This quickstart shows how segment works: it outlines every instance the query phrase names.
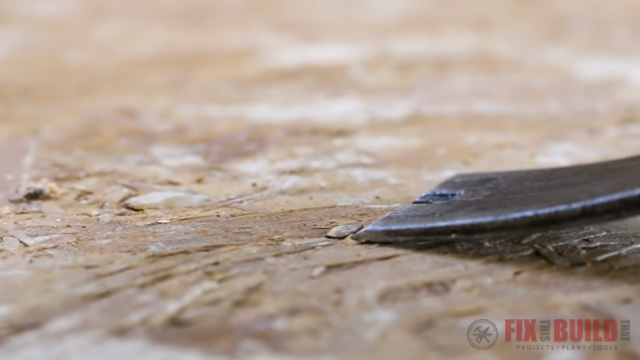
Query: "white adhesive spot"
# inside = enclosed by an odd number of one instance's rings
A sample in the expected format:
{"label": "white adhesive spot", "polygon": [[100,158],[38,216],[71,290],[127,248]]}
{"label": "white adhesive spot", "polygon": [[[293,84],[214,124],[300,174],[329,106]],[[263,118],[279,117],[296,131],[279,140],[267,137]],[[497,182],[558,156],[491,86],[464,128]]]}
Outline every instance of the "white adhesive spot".
{"label": "white adhesive spot", "polygon": [[591,148],[582,147],[571,143],[556,143],[547,146],[540,151],[535,157],[536,162],[542,165],[553,166],[562,166],[571,165],[576,163],[589,161],[598,159],[600,156],[600,152]]}
{"label": "white adhesive spot", "polygon": [[335,141],[336,145],[347,145],[353,148],[367,151],[385,149],[393,148],[406,149],[409,147],[420,145],[420,141],[415,138],[411,138],[400,136],[357,136],[357,137],[346,139],[336,139]]}
{"label": "white adhesive spot", "polygon": [[383,182],[391,184],[397,184],[401,182],[390,173],[382,170],[378,170],[365,168],[354,168],[346,171],[351,176],[360,184],[365,184],[373,182]]}
{"label": "white adhesive spot", "polygon": [[157,208],[180,207],[187,207],[200,205],[208,201],[208,197],[202,194],[173,191],[167,191],[165,192],[153,192],[143,195],[131,198],[126,201],[125,205],[133,209],[141,210],[147,208]]}
{"label": "white adhesive spot", "polygon": [[206,163],[203,158],[193,153],[193,150],[185,147],[161,146],[156,146],[150,150],[153,156],[164,165],[170,167],[192,165],[202,165]]}
{"label": "white adhesive spot", "polygon": [[288,46],[278,49],[268,49],[262,59],[261,64],[265,63],[269,66],[279,68],[297,68],[305,66],[316,66],[314,67],[341,65],[367,60],[373,56],[372,51],[362,46],[343,43],[319,43],[317,44],[304,44]]}
{"label": "white adhesive spot", "polygon": [[624,57],[603,53],[580,53],[554,49],[542,53],[542,60],[563,66],[583,79],[590,81],[597,81],[614,80],[623,81],[636,86],[640,86],[640,59],[632,57]]}
{"label": "white adhesive spot", "polygon": [[382,98],[363,98],[352,96],[345,96],[336,98],[305,102],[279,104],[263,102],[227,104],[211,103],[203,104],[183,103],[173,108],[177,115],[186,118],[208,118],[232,121],[239,118],[250,122],[262,124],[281,123],[292,123],[305,120],[321,123],[347,124],[355,126],[375,121],[382,122],[399,122],[416,116],[429,117],[484,116],[526,116],[557,115],[563,112],[602,112],[608,109],[607,102],[571,103],[560,106],[556,101],[537,103],[517,103],[490,99],[470,100],[451,100],[447,102],[436,99],[402,99],[386,97]]}

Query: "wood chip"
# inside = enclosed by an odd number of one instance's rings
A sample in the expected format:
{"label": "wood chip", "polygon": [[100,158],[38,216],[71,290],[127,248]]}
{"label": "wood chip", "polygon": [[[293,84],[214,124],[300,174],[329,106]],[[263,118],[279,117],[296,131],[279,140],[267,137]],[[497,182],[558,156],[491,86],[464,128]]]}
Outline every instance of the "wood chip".
{"label": "wood chip", "polygon": [[363,228],[363,224],[359,222],[352,222],[337,226],[328,231],[325,237],[332,239],[344,239],[350,235],[355,233]]}

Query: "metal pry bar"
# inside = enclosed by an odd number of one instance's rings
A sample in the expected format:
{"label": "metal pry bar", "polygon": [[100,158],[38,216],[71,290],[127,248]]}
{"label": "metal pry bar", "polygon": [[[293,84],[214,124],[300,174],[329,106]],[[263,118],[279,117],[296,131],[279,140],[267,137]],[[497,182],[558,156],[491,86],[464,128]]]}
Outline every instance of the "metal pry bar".
{"label": "metal pry bar", "polygon": [[497,233],[528,232],[563,227],[585,225],[628,217],[640,214],[640,156],[591,164],[547,169],[463,174],[452,177],[416,199],[412,204],[403,206],[378,220],[353,236],[356,241],[387,243],[414,241],[419,242],[428,242],[460,237],[474,237]]}

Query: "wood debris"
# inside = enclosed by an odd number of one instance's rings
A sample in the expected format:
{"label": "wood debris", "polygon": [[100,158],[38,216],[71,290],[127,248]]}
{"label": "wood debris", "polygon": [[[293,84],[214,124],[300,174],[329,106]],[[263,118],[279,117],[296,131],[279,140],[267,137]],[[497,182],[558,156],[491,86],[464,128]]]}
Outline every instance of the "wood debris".
{"label": "wood debris", "polygon": [[59,194],[60,190],[56,184],[46,179],[42,179],[35,182],[26,182],[18,186],[8,197],[8,201],[15,203],[47,199],[55,197]]}
{"label": "wood debris", "polygon": [[344,239],[349,236],[357,232],[363,228],[363,224],[359,222],[352,222],[337,226],[329,230],[324,236],[331,239]]}

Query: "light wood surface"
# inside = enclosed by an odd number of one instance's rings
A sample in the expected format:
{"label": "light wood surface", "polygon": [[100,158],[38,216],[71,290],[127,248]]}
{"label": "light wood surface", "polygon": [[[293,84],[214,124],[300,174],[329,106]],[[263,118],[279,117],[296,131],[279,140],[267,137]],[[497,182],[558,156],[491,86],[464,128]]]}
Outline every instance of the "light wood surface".
{"label": "light wood surface", "polygon": [[[558,166],[640,154],[640,3],[633,1],[426,1],[422,0],[346,1],[239,1],[1,0],[0,5],[0,191],[7,195],[22,182],[49,179],[60,191],[53,199],[14,204],[0,198],[0,359],[200,359],[236,357],[250,359],[421,359],[484,358],[613,359],[640,356],[639,342],[621,343],[619,351],[551,353],[518,351],[504,341],[484,353],[470,347],[465,336],[474,319],[537,318],[638,318],[638,262],[630,252],[623,262],[615,256],[600,262],[560,264],[532,245],[522,245],[521,253],[505,258],[503,249],[488,242],[479,248],[401,249],[323,238],[329,228],[355,220],[367,224],[455,173]],[[590,229],[551,245],[575,248],[578,240],[602,238],[620,248],[632,243],[640,221],[624,222],[624,237],[612,229]]]}

